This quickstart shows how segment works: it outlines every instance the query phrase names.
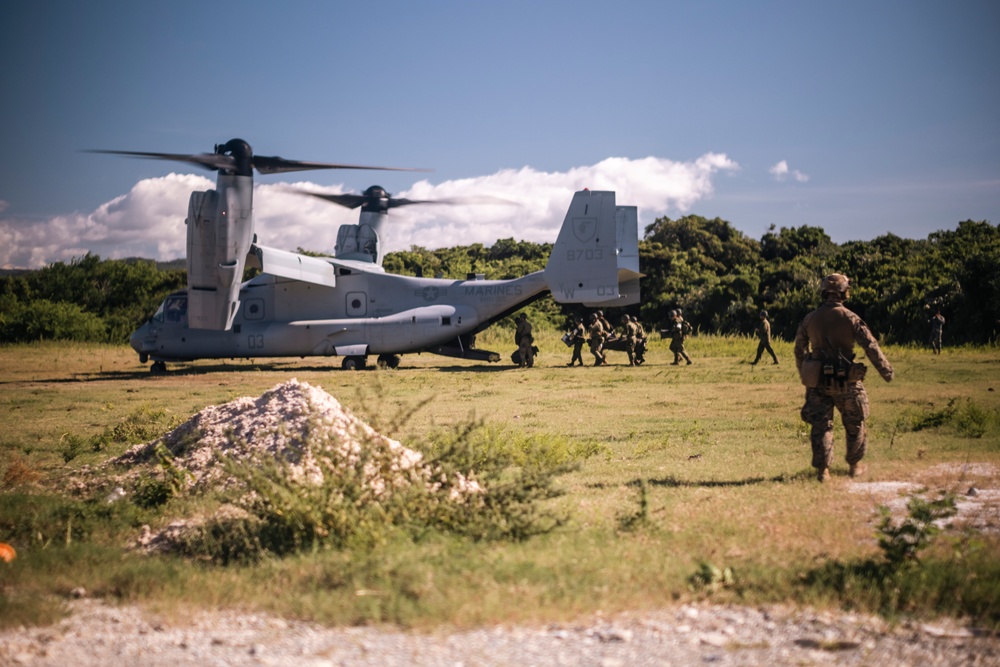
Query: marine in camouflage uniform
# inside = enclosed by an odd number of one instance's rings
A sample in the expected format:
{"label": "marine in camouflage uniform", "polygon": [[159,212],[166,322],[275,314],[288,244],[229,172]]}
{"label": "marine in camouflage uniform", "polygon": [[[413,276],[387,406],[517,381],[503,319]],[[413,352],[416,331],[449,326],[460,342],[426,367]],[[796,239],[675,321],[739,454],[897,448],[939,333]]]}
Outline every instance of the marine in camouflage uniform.
{"label": "marine in camouflage uniform", "polygon": [[519,367],[533,367],[534,357],[532,326],[528,321],[525,313],[521,313],[517,321],[517,325],[515,333],[515,338],[520,357]]}
{"label": "marine in camouflage uniform", "polygon": [[[846,460],[850,467],[850,475],[854,477],[864,473],[864,466],[860,463],[866,452],[867,435],[865,421],[869,415],[869,401],[862,382],[867,368],[862,364],[854,362],[854,343],[858,344],[886,382],[893,380],[894,371],[868,327],[858,316],[844,306],[850,290],[848,278],[841,274],[831,274],[822,280],[821,289],[824,303],[804,318],[797,331],[794,350],[797,367],[807,387],[800,418],[811,426],[812,465],[816,469],[818,480],[822,482],[830,478],[829,470],[833,459],[833,411],[839,411],[846,433],[847,449]],[[809,373],[819,368],[818,379]]]}
{"label": "marine in camouflage uniform", "polygon": [[587,334],[582,317],[577,316],[575,320],[575,327],[572,333],[573,352],[571,361],[567,366],[574,366],[578,361],[580,366],[584,366],[581,353],[583,344],[587,341]]}
{"label": "marine in camouflage uniform", "polygon": [[671,365],[679,365],[681,357],[685,359],[688,365],[693,363],[687,354],[683,343],[692,330],[691,325],[683,319],[680,309],[670,311],[673,321],[670,331],[672,340],[669,348],[674,354],[674,360]]}
{"label": "marine in camouflage uniform", "polygon": [[645,354],[647,342],[647,335],[642,325],[638,320],[636,316],[631,316],[631,321],[635,324],[637,331],[636,337],[635,358],[636,365],[641,365],[645,360]]}
{"label": "marine in camouflage uniform", "polygon": [[777,357],[771,346],[771,328],[768,319],[767,311],[762,310],[759,315],[760,319],[760,324],[756,327],[756,332],[760,340],[757,350],[756,357],[752,364],[755,365],[759,362],[765,349],[769,353],[773,360],[773,364],[779,364]]}
{"label": "marine in camouflage uniform", "polygon": [[596,311],[597,317],[601,324],[604,331],[605,340],[613,334],[613,328],[609,320],[604,315],[602,310]]}
{"label": "marine in camouflage uniform", "polygon": [[935,311],[935,315],[930,318],[929,322],[931,329],[929,339],[929,343],[934,354],[941,354],[943,327],[945,323],[945,319],[941,314],[939,309]]}
{"label": "marine in camouflage uniform", "polygon": [[629,366],[636,366],[635,353],[638,328],[634,322],[630,319],[628,315],[623,315],[621,320],[622,324],[622,334],[624,338],[626,351],[629,359]]}
{"label": "marine in camouflage uniform", "polygon": [[599,366],[606,363],[606,357],[603,349],[603,345],[605,338],[605,332],[600,320],[596,314],[592,314],[590,318],[589,335],[590,333],[590,350],[595,358],[594,366]]}

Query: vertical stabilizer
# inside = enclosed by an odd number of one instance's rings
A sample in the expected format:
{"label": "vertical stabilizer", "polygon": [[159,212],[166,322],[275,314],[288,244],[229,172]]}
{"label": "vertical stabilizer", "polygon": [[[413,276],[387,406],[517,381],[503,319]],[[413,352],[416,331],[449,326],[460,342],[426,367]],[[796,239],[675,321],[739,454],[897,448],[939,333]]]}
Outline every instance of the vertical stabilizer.
{"label": "vertical stabilizer", "polygon": [[611,191],[594,191],[584,190],[575,194],[544,272],[545,280],[554,299],[561,303],[600,302],[616,301],[619,296],[618,281],[617,233],[615,193]]}

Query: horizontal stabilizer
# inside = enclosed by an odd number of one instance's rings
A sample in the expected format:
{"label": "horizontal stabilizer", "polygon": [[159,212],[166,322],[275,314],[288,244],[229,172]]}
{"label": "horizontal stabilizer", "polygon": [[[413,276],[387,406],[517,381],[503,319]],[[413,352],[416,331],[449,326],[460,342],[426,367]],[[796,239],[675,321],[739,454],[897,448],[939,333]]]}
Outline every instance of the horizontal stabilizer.
{"label": "horizontal stabilizer", "polygon": [[335,288],[336,282],[334,268],[329,262],[323,259],[271,248],[254,244],[251,249],[247,265],[252,268],[258,268],[264,273],[282,277]]}

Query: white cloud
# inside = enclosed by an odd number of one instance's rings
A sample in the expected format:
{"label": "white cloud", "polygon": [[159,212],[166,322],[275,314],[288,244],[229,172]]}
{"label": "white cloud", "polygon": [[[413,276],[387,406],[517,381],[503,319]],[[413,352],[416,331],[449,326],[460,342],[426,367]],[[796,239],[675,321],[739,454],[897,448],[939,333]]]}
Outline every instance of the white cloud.
{"label": "white cloud", "polygon": [[808,182],[809,176],[797,170],[790,170],[789,166],[786,160],[782,160],[769,169],[769,173],[778,181],[783,181],[791,178],[798,182]]}
{"label": "white cloud", "polygon": [[[425,199],[493,196],[518,205],[411,206],[392,210],[386,242],[387,250],[402,250],[414,245],[435,248],[474,243],[489,245],[503,237],[544,243],[554,241],[573,192],[585,188],[616,191],[618,204],[638,206],[641,226],[673,210],[684,212],[713,193],[713,178],[719,172],[739,169],[739,165],[723,154],[709,153],[690,163],[651,157],[641,159],[609,158],[590,166],[575,167],[565,172],[541,172],[528,167],[504,170],[493,174],[433,184],[424,180],[392,196]],[[132,189],[88,214],[73,213],[34,223],[0,217],[0,266],[37,268],[53,262],[67,261],[91,252],[107,259],[142,257],[166,260],[184,257],[186,243],[184,222],[190,191],[214,188],[212,180],[196,175],[174,174],[138,182]],[[358,220],[358,212],[293,192],[289,186],[325,193],[342,193],[342,186],[320,186],[310,183],[257,183],[254,199],[256,232],[261,243],[284,249],[303,249],[332,253],[338,226]]]}

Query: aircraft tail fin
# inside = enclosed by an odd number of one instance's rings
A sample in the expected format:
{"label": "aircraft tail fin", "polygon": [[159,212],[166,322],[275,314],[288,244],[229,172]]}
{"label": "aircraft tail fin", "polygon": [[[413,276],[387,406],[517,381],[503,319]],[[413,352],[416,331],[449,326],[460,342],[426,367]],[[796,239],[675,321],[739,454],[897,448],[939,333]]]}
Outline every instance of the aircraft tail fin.
{"label": "aircraft tail fin", "polygon": [[614,191],[583,191],[575,193],[543,275],[553,297],[559,303],[582,303],[588,306],[616,307],[636,304],[639,300],[639,279],[642,275],[639,270],[637,209],[633,206],[617,206]]}

